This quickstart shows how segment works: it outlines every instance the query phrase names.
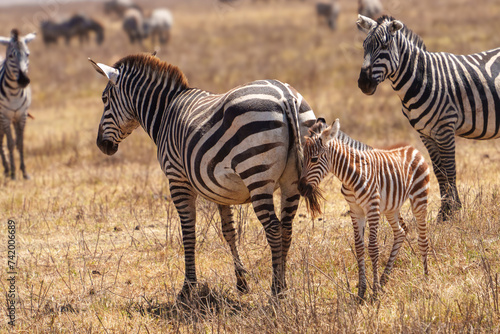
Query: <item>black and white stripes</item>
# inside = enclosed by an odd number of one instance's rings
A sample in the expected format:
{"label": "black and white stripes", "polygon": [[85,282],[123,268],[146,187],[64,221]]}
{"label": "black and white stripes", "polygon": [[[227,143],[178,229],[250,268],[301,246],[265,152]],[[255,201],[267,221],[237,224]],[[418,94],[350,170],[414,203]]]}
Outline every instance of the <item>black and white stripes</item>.
{"label": "black and white stripes", "polygon": [[[14,146],[17,146],[20,157],[20,168],[25,179],[29,178],[25,168],[23,146],[25,122],[28,115],[28,109],[31,103],[31,91],[29,86],[30,80],[27,75],[29,62],[29,52],[27,44],[35,38],[35,34],[31,33],[23,37],[19,36],[19,32],[14,29],[11,33],[11,37],[0,37],[0,44],[7,45],[6,58],[0,65],[0,153],[5,175],[15,180]],[[4,134],[7,138],[7,145],[9,152],[9,162],[3,152],[3,140]],[[11,127],[12,123],[15,131],[15,141],[12,134]]]}
{"label": "black and white stripes", "polygon": [[[231,205],[251,202],[258,218],[263,225],[271,249],[273,269],[272,293],[279,294],[286,286],[284,276],[286,260],[291,241],[292,223],[300,198],[297,187],[302,157],[301,137],[307,134],[308,127],[315,122],[314,113],[298,92],[288,85],[274,80],[261,80],[237,87],[224,94],[217,95],[198,89],[190,88],[182,72],[177,68],[148,55],[136,55],[123,58],[112,67],[92,62],[98,72],[106,76],[110,80],[103,93],[104,111],[99,127],[97,145],[105,154],[113,154],[117,151],[119,143],[140,124],[157,145],[158,159],[162,169],[168,177],[171,195],[181,220],[185,257],[185,279],[183,292],[188,293],[191,287],[197,280],[195,266],[195,224],[196,218],[195,201],[198,194],[218,204],[221,218],[224,237],[230,246],[234,261],[238,290],[245,292],[248,288],[244,275],[245,271],[239,257],[235,242],[235,232]],[[277,218],[273,201],[273,192],[279,185],[281,189],[281,219]]]}
{"label": "black and white stripes", "polygon": [[[386,283],[399,250],[404,240],[408,229],[401,216],[400,210],[406,200],[410,200],[412,210],[417,222],[418,242],[425,274],[428,274],[427,263],[428,240],[427,235],[427,198],[429,190],[429,168],[421,154],[414,148],[409,146],[386,150],[373,149],[360,144],[339,130],[339,121],[328,127],[321,118],[311,128],[311,137],[306,138],[304,149],[304,164],[299,184],[299,191],[308,200],[316,191],[322,179],[331,171],[342,183],[342,193],[349,205],[354,231],[355,246],[359,270],[358,296],[362,299],[366,290],[365,247],[364,238],[365,226],[369,227],[369,242],[368,249],[373,268],[373,293],[376,297],[378,288]],[[377,237],[379,223],[382,213],[386,216],[392,228],[394,236],[392,250],[379,283],[378,270],[379,249]]]}
{"label": "black and white stripes", "polygon": [[439,183],[442,200],[439,219],[445,219],[451,211],[461,206],[456,186],[455,135],[471,139],[490,139],[500,137],[500,87],[498,83],[500,72],[500,48],[475,54],[463,56],[446,53],[433,53],[427,51],[421,38],[399,21],[384,15],[376,21],[359,15],[358,26],[368,34],[364,42],[364,60],[358,82],[359,88],[366,94],[370,95],[374,93],[378,84],[387,79],[391,81],[393,89],[401,99],[403,112],[411,124],[419,133],[422,140],[429,152],[433,165],[433,169]]}

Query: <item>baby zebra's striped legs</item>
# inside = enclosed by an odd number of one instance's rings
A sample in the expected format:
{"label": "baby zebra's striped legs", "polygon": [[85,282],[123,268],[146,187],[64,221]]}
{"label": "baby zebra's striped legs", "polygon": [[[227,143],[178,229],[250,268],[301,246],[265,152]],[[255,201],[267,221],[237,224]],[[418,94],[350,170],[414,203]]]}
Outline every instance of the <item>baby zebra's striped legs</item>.
{"label": "baby zebra's striped legs", "polygon": [[247,272],[244,267],[240,259],[238,251],[236,245],[236,234],[234,226],[233,212],[231,207],[227,205],[218,205],[220,215],[221,219],[223,236],[229,245],[233,258],[234,263],[237,282],[236,286],[238,291],[242,293],[247,293],[249,290],[245,275]]}
{"label": "baby zebra's striped legs", "polygon": [[391,225],[393,232],[393,238],[394,238],[392,250],[387,263],[384,271],[380,279],[380,284],[382,288],[387,282],[391,272],[397,255],[404,241],[406,233],[405,232],[406,225],[401,226],[402,219],[399,212],[387,213],[386,212],[386,216],[390,225]]}

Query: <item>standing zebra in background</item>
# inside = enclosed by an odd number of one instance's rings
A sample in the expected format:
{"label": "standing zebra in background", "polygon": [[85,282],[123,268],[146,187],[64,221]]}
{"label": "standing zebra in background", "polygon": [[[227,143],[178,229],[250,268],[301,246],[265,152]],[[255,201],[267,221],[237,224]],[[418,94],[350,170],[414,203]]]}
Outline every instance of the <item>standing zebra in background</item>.
{"label": "standing zebra in background", "polygon": [[173,18],[172,14],[168,9],[164,8],[159,8],[152,11],[150,17],[144,19],[144,32],[145,36],[150,36],[153,44],[155,42],[155,38],[157,35],[159,44],[166,44],[170,37],[170,31],[172,27],[173,23]]}
{"label": "standing zebra in background", "polygon": [[401,99],[403,113],[420,136],[429,153],[440,188],[441,206],[437,220],[446,220],[452,212],[460,208],[461,204],[456,185],[455,135],[470,139],[491,139],[500,137],[500,101],[498,79],[500,72],[500,48],[466,56],[443,53],[428,52],[421,38],[410,30],[401,22],[391,17],[383,16],[376,21],[360,15],[357,25],[368,34],[364,42],[364,61],[361,68],[358,85],[362,92],[368,95],[374,94],[377,86],[387,78],[391,81],[393,89]]}
{"label": "standing zebra in background", "polygon": [[[286,289],[285,276],[286,260],[291,241],[292,223],[300,198],[297,185],[302,159],[301,138],[315,121],[314,113],[299,93],[289,85],[275,80],[261,80],[237,87],[224,94],[214,94],[195,88],[190,88],[184,74],[176,67],[149,55],[133,55],[122,58],[112,67],[91,61],[97,71],[108,78],[109,82],[102,95],[104,110],[98,131],[97,144],[103,153],[110,155],[116,153],[119,144],[140,124],[156,144],[159,163],[168,180],[171,196],[180,217],[185,255],[185,280],[180,296],[188,296],[197,279],[195,267],[195,233],[196,211],[195,202],[198,195],[218,204],[224,237],[230,247],[234,262],[238,291],[245,292],[249,289],[244,275],[246,271],[239,257],[235,241],[235,232],[231,205],[246,203],[252,203],[255,213],[262,224],[271,249],[273,270],[272,293],[276,295]],[[281,190],[281,219],[277,218],[273,201],[273,192],[279,186]]]}
{"label": "standing zebra in background", "polygon": [[366,288],[365,251],[364,238],[365,224],[368,223],[369,233],[369,242],[368,249],[373,268],[373,296],[376,297],[379,286],[378,271],[379,248],[377,238],[380,215],[384,214],[392,227],[394,238],[392,250],[384,271],[380,279],[380,287],[384,286],[388,279],[396,257],[408,230],[400,214],[401,207],[406,200],[410,199],[412,210],[417,222],[419,248],[423,262],[424,274],[428,274],[427,258],[428,246],[426,217],[427,213],[427,202],[430,170],[421,154],[414,148],[410,146],[387,150],[369,149],[364,147],[361,151],[355,147],[363,146],[339,131],[340,125],[338,119],[328,128],[323,119],[318,119],[317,123],[311,127],[311,137],[306,138],[304,149],[304,164],[299,184],[299,191],[309,202],[312,198],[313,203],[308,205],[313,215],[319,212],[319,206],[315,208],[319,184],[329,171],[333,173],[342,183],[341,191],[349,205],[354,231],[355,245],[359,271],[358,297],[363,300]]}
{"label": "standing zebra in background", "polygon": [[340,6],[336,0],[332,0],[329,2],[322,2],[316,3],[316,11],[319,21],[323,18],[325,19],[328,25],[331,30],[336,30],[337,19],[340,11]]}
{"label": "standing zebra in background", "polygon": [[[27,75],[29,62],[29,52],[27,44],[33,40],[36,36],[33,32],[23,37],[19,36],[18,30],[14,29],[11,32],[11,37],[0,37],[0,44],[6,45],[7,47],[5,60],[0,64],[0,153],[4,170],[5,176],[15,179],[14,146],[17,146],[20,158],[20,168],[25,179],[29,179],[24,162],[23,141],[25,124],[28,116],[28,109],[31,103],[31,90],[29,86],[30,80]],[[7,145],[9,152],[10,167],[3,150],[3,138],[5,134],[7,138]],[[11,130],[11,124],[13,124],[16,136],[14,140]]]}

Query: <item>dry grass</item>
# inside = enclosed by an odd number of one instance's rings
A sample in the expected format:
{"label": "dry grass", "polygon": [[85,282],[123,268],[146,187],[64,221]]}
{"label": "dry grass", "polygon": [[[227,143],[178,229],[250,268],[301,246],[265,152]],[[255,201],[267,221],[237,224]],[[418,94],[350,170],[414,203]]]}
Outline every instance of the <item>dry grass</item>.
{"label": "dry grass", "polygon": [[[499,146],[497,141],[478,142],[459,140],[457,153],[459,188],[465,206],[453,221],[441,224],[434,222],[439,204],[437,181],[433,177],[429,217],[431,252],[429,277],[425,279],[419,257],[413,250],[417,248],[415,229],[411,227],[409,242],[404,244],[389,283],[378,301],[359,306],[355,300],[357,276],[351,225],[345,214],[348,209],[340,194],[338,181],[332,178],[323,182],[325,201],[321,218],[311,221],[302,203],[295,224],[287,275],[290,289],[285,299],[275,302],[269,297],[271,273],[270,253],[259,222],[249,206],[238,207],[241,258],[248,268],[251,293],[241,296],[236,293],[233,266],[229,251],[221,235],[219,219],[213,205],[200,200],[198,218],[197,268],[201,285],[191,305],[176,304],[176,295],[182,284],[184,268],[179,219],[169,198],[167,183],[156,162],[154,145],[140,129],[124,142],[114,157],[103,156],[94,144],[102,107],[99,96],[106,83],[89,65],[86,58],[110,64],[126,54],[156,49],[148,41],[143,48],[127,44],[119,22],[105,19],[99,6],[90,2],[86,10],[106,23],[106,42],[103,46],[71,44],[45,48],[39,38],[31,45],[32,109],[36,119],[26,126],[26,162],[33,179],[29,181],[0,180],[0,219],[5,223],[9,217],[16,219],[18,243],[18,303],[16,327],[17,332],[101,332],[105,333],[214,332],[256,333],[395,332],[499,332],[500,211]],[[170,45],[159,50],[159,57],[180,66],[193,85],[218,93],[254,79],[276,78],[294,85],[315,109],[317,116],[341,119],[343,129],[356,138],[378,147],[403,142],[414,144],[429,158],[422,144],[401,113],[399,101],[386,82],[373,97],[364,96],[355,85],[362,58],[362,36],[355,27],[355,1],[343,1],[338,31],[332,32],[316,23],[312,1],[249,2],[223,7],[213,0],[168,1],[164,2],[173,9],[176,21]],[[493,1],[392,1],[385,2],[386,8],[423,37],[429,49],[467,54],[500,46],[500,4]],[[32,30],[31,24],[48,13],[72,13],[78,7],[70,4],[46,8],[38,6],[4,9],[0,13],[0,34],[5,35],[16,25],[25,33]],[[384,222],[379,237],[383,250],[382,265],[387,258],[392,238],[390,228]],[[0,253],[6,259],[6,228],[0,238]],[[0,273],[0,290],[6,289],[6,269]],[[2,298],[0,324],[7,321],[5,304]],[[403,212],[410,219],[410,210]]]}

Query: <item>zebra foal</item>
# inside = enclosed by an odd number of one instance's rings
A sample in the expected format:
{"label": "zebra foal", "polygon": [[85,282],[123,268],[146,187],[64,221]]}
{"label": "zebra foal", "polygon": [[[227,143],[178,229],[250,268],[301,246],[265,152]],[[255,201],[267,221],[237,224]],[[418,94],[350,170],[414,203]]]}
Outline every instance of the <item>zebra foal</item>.
{"label": "zebra foal", "polygon": [[[299,93],[289,85],[275,80],[261,80],[237,87],[223,94],[213,94],[203,90],[190,87],[184,75],[178,68],[150,55],[133,55],[122,58],[113,66],[98,64],[89,59],[97,71],[108,78],[108,83],[102,95],[104,109],[98,131],[97,144],[103,153],[111,155],[117,152],[119,143],[140,125],[147,132],[157,146],[157,155],[161,168],[168,178],[171,196],[180,218],[185,256],[185,278],[181,296],[187,296],[197,280],[195,265],[196,224],[196,197],[201,196],[218,204],[222,225],[223,235],[230,247],[234,263],[238,290],[245,293],[248,289],[244,268],[237,251],[232,205],[250,202],[263,227],[271,249],[273,273],[271,289],[276,296],[286,288],[285,277],[286,260],[291,241],[292,225],[300,197],[297,187],[303,153],[301,140],[315,120],[314,113]],[[277,218],[273,201],[273,192],[279,186],[281,190],[281,219]]]}
{"label": "zebra foal", "polygon": [[[328,172],[333,173],[342,183],[341,192],[349,205],[354,231],[354,238],[359,271],[358,297],[363,300],[366,289],[365,253],[364,234],[366,222],[369,229],[369,241],[368,250],[373,268],[373,296],[376,297],[379,287],[383,287],[388,279],[396,257],[408,230],[400,214],[400,210],[404,202],[408,199],[417,222],[418,242],[423,263],[424,273],[428,274],[427,258],[428,246],[426,217],[429,180],[429,168],[421,154],[414,148],[410,146],[387,150],[373,149],[352,139],[340,131],[338,118],[332,126],[327,126],[323,119],[319,119],[310,129],[311,136],[306,138],[304,149],[304,163],[299,185],[299,191],[306,199],[313,215],[320,212],[316,202],[319,190],[318,186]],[[381,214],[385,215],[393,231],[394,239],[391,253],[379,283],[378,274],[379,248],[377,238],[379,223]],[[312,199],[314,203],[308,203]]]}
{"label": "zebra foal", "polygon": [[[26,44],[33,40],[36,36],[33,32],[21,38],[17,29],[12,29],[10,37],[0,37],[0,44],[7,46],[6,54],[6,58],[0,65],[0,154],[2,161],[5,176],[15,180],[14,146],[17,146],[20,158],[20,168],[25,179],[29,179],[24,162],[24,148],[23,139],[26,120],[29,115],[27,111],[31,103],[31,90],[29,86],[30,80],[27,74],[29,62],[29,50]],[[3,150],[3,138],[5,134],[7,141],[7,145],[9,152],[9,160],[8,162]],[[13,125],[16,135],[14,140],[11,130],[11,124]]]}
{"label": "zebra foal", "polygon": [[441,205],[437,220],[446,220],[453,211],[462,207],[456,184],[455,137],[486,140],[500,137],[500,87],[497,82],[500,75],[500,48],[469,55],[456,55],[442,52],[436,53],[427,51],[423,40],[401,22],[389,16],[382,16],[376,21],[360,15],[357,22],[359,28],[368,33],[364,43],[364,61],[361,68],[358,85],[362,92],[368,95],[374,94],[378,84],[389,78],[393,89],[401,100],[403,113],[420,136],[431,158],[434,172],[440,185]]}

